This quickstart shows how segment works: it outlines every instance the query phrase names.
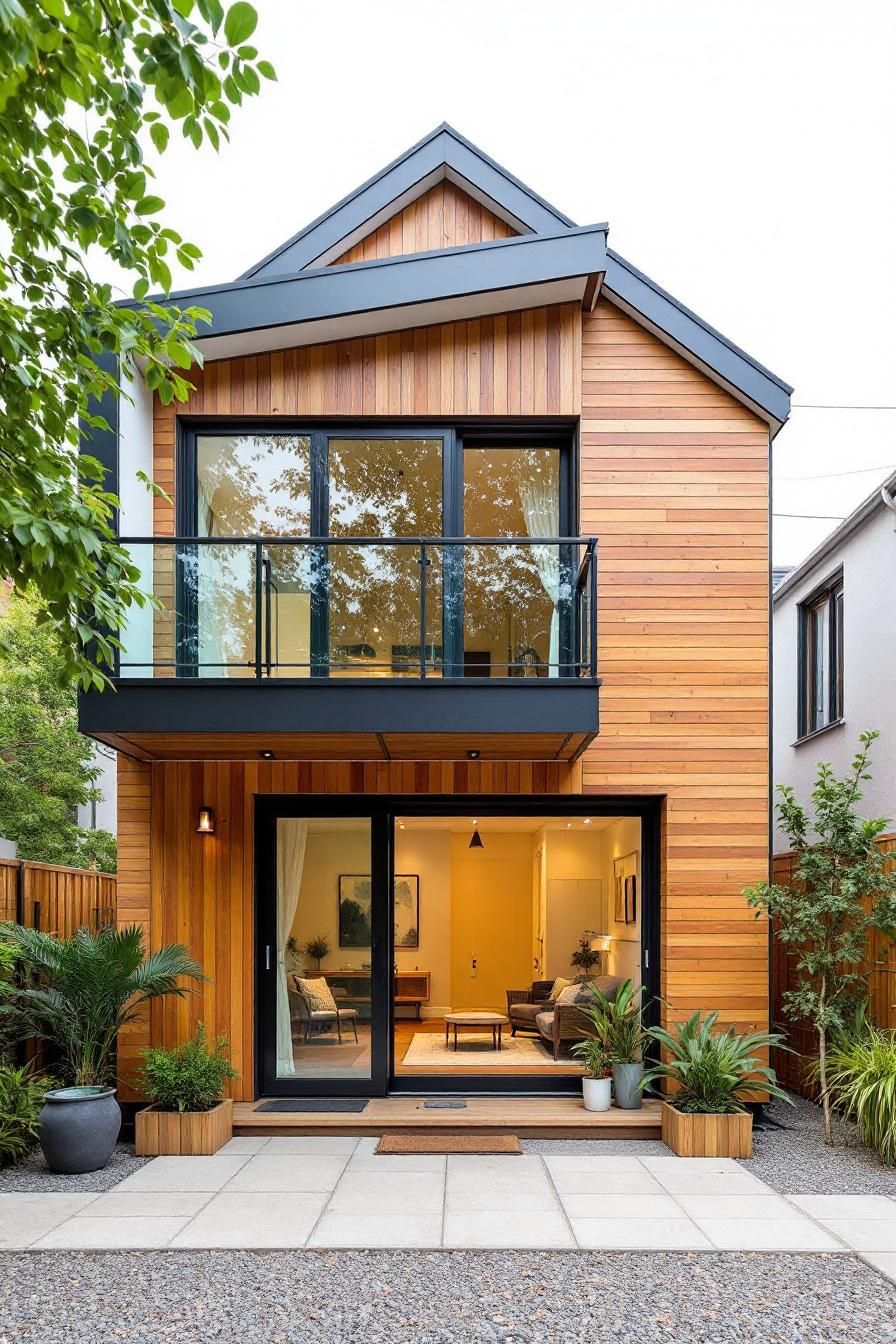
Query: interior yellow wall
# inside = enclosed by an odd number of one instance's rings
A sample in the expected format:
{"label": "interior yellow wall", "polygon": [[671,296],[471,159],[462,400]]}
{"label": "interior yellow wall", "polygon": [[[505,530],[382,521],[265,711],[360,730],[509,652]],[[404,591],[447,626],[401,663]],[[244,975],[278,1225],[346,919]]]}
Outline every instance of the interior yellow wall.
{"label": "interior yellow wall", "polygon": [[395,949],[395,960],[400,971],[415,970],[429,971],[431,976],[430,1004],[423,1008],[422,1015],[439,1017],[451,1008],[451,861],[450,833],[444,831],[402,831],[397,828],[395,839],[395,872],[406,874],[417,874],[419,878],[419,949]]}
{"label": "interior yellow wall", "polygon": [[[451,930],[451,979],[452,1007],[459,1010],[487,1009],[506,1010],[506,989],[527,986],[531,981],[533,836],[525,834],[490,834],[485,837],[485,849],[470,849],[468,834],[451,835],[452,875]],[[478,960],[476,975],[471,975],[471,954]]]}
{"label": "interior yellow wall", "polygon": [[[606,894],[607,921],[605,927],[613,939],[610,954],[610,974],[624,978],[632,978],[636,984],[640,982],[640,955],[642,892],[640,856],[641,852],[641,826],[638,818],[620,818],[601,833],[604,850],[607,875]],[[615,858],[626,855],[636,850],[639,855],[637,871],[637,924],[616,923],[614,917],[615,905],[613,875]]]}
{"label": "interior yellow wall", "polygon": [[368,822],[359,822],[359,829],[308,832],[299,900],[292,933],[301,947],[315,935],[326,935],[332,951],[322,962],[322,971],[360,967],[371,960],[371,949],[340,949],[338,942],[338,880],[340,874],[364,874],[370,872],[370,828]]}
{"label": "interior yellow wall", "polygon": [[546,926],[545,943],[545,978],[560,976],[571,978],[582,972],[572,966],[570,958],[584,929],[604,931],[606,882],[604,852],[600,832],[546,831],[545,836]]}

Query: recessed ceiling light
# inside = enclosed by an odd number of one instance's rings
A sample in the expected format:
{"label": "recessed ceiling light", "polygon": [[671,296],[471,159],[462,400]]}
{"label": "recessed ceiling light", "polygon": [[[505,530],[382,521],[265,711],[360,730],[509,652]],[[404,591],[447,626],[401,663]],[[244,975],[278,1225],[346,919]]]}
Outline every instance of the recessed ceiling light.
{"label": "recessed ceiling light", "polygon": [[469,749],[466,753],[467,758],[471,760],[479,759],[480,755],[480,750],[476,749]]}
{"label": "recessed ceiling light", "polygon": [[474,818],[470,820],[472,820],[472,824],[474,827],[478,825],[478,818]]}
{"label": "recessed ceiling light", "polygon": [[274,760],[274,752],[271,750],[264,750],[260,752],[261,758],[267,760]]}
{"label": "recessed ceiling light", "polygon": [[587,825],[591,824],[591,818],[585,818],[583,824]]}
{"label": "recessed ceiling light", "polygon": [[404,828],[405,830],[405,823],[403,822],[399,822],[399,828],[403,830]]}
{"label": "recessed ceiling light", "polygon": [[572,828],[572,822],[568,822],[567,821],[566,826],[567,829]]}

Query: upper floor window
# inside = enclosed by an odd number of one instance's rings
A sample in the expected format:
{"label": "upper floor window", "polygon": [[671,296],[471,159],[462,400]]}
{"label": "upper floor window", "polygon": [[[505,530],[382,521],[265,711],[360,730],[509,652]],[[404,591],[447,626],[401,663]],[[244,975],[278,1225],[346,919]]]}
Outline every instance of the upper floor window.
{"label": "upper floor window", "polygon": [[800,660],[799,736],[806,736],[840,720],[843,715],[843,581],[841,573],[799,606]]}

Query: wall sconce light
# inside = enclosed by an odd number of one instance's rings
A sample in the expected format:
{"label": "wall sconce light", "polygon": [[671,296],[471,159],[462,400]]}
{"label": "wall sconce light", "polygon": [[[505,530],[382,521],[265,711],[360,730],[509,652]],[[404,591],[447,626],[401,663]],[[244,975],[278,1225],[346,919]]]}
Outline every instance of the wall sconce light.
{"label": "wall sconce light", "polygon": [[204,835],[215,833],[215,814],[213,809],[204,805],[199,810],[198,817],[197,832]]}

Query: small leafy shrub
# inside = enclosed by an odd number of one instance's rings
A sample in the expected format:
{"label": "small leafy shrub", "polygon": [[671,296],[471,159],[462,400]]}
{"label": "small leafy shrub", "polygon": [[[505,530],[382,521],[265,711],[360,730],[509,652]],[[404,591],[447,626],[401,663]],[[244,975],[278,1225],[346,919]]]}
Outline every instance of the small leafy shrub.
{"label": "small leafy shrub", "polygon": [[610,1064],[623,1064],[636,1063],[641,1060],[646,1033],[641,1020],[641,988],[635,989],[630,978],[620,984],[614,997],[609,999],[595,983],[588,986],[595,1002],[578,1008],[589,1019],[596,1034],[602,1039]]}
{"label": "small leafy shrub", "polygon": [[220,1100],[225,1081],[239,1076],[230,1063],[227,1052],[228,1043],[225,1037],[219,1037],[212,1052],[208,1049],[206,1027],[200,1022],[192,1039],[173,1049],[154,1048],[143,1051],[144,1064],[141,1076],[147,1098],[166,1111],[195,1112],[208,1111]]}
{"label": "small leafy shrub", "polygon": [[702,1020],[697,1012],[685,1022],[674,1024],[671,1032],[659,1027],[649,1027],[645,1035],[657,1041],[669,1057],[647,1071],[642,1082],[645,1088],[663,1079],[673,1082],[675,1089],[668,1098],[669,1103],[682,1112],[701,1114],[731,1114],[745,1110],[745,1103],[759,1091],[792,1104],[791,1099],[777,1084],[775,1071],[760,1062],[759,1052],[783,1042],[780,1034],[759,1032],[740,1035],[732,1028],[716,1033],[712,1032],[720,1014],[715,1011]]}
{"label": "small leafy shrub", "polygon": [[863,1143],[878,1153],[886,1164],[896,1167],[896,1030],[878,1028],[863,1020],[855,1029],[835,1035],[828,1056],[828,1079],[833,1105],[856,1123]]}
{"label": "small leafy shrub", "polygon": [[30,1066],[20,1067],[0,1066],[0,1166],[20,1161],[26,1155],[37,1139],[39,1117],[45,1093],[54,1086],[53,1081],[43,1075],[35,1073]]}

